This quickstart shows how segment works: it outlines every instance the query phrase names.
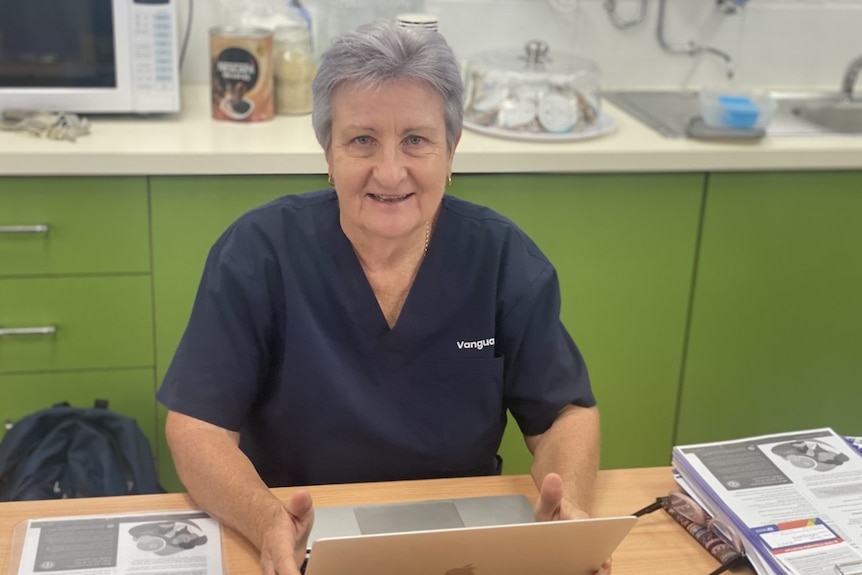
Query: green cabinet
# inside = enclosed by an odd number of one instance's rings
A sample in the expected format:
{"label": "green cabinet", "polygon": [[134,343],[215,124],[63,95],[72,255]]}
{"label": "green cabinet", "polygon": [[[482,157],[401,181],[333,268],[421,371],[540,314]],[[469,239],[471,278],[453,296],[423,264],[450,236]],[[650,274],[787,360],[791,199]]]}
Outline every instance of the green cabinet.
{"label": "green cabinet", "polygon": [[[85,274],[149,272],[149,243],[147,181],[142,177],[0,177],[0,276],[48,274]],[[8,229],[20,226],[44,226],[42,230],[20,233]]]}
{"label": "green cabinet", "polygon": [[16,421],[31,412],[65,401],[76,406],[90,406],[95,399],[107,399],[112,409],[136,419],[146,435],[155,443],[156,436],[152,290],[150,272],[150,242],[147,180],[143,177],[75,177],[71,178],[0,177],[0,414],[3,423]]}
{"label": "green cabinet", "polygon": [[113,276],[72,276],[0,279],[0,326],[17,328],[38,327],[52,327],[56,332],[42,335],[6,335],[0,342],[0,373],[27,371],[52,371],[153,366],[152,307],[150,277],[141,275],[117,275]]}
{"label": "green cabinet", "polygon": [[783,174],[715,174],[710,177],[694,292],[690,334],[679,413],[678,442],[689,443],[822,426],[850,435],[862,435],[859,407],[862,403],[862,179],[862,172],[822,173]]}
{"label": "green cabinet", "polygon": [[[660,465],[669,463],[691,281],[704,179],[703,174],[573,175],[530,175],[458,176],[453,179],[452,194],[492,207],[517,223],[539,246],[558,270],[562,295],[562,319],[585,358],[602,417],[602,468]],[[513,421],[509,423],[501,450],[506,473],[528,472],[531,458]]]}

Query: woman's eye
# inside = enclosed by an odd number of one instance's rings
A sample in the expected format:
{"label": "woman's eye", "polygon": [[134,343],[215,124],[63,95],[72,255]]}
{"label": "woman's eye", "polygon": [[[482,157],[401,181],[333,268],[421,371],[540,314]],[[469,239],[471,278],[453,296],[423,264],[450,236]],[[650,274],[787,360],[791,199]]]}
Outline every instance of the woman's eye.
{"label": "woman's eye", "polygon": [[370,144],[372,140],[369,136],[359,136],[353,139],[354,142],[360,145],[366,145]]}
{"label": "woman's eye", "polygon": [[409,145],[413,145],[413,146],[422,144],[426,140],[420,136],[408,136],[406,140]]}

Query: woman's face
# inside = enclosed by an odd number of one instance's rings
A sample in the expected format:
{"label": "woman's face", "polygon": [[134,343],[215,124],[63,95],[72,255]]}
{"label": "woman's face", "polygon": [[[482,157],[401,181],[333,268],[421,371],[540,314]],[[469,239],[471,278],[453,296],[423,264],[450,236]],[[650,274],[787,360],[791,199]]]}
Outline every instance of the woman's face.
{"label": "woman's face", "polygon": [[447,150],[443,99],[436,91],[422,83],[409,80],[395,80],[373,89],[363,89],[351,83],[343,84],[336,89],[332,101],[332,138],[326,157],[339,200],[342,225],[346,231],[393,239],[424,233],[425,223],[433,218],[440,204],[451,169],[453,150]]}

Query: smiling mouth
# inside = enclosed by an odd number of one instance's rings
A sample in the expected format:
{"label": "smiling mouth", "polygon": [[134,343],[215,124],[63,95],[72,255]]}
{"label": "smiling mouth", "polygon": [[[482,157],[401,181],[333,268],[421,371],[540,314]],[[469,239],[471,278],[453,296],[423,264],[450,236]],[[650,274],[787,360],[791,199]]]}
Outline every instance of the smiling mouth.
{"label": "smiling mouth", "polygon": [[415,194],[411,193],[410,194],[398,195],[388,195],[366,194],[373,200],[385,203],[395,203],[403,201],[413,196]]}

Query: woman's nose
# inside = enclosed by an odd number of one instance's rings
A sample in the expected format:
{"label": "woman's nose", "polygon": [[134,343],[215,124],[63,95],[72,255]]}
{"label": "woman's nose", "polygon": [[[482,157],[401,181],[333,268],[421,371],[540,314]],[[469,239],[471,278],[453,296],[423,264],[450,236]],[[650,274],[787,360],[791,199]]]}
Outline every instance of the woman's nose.
{"label": "woman's nose", "polygon": [[405,159],[400,149],[396,146],[384,146],[380,151],[374,166],[374,177],[382,186],[394,188],[406,177],[406,166]]}

